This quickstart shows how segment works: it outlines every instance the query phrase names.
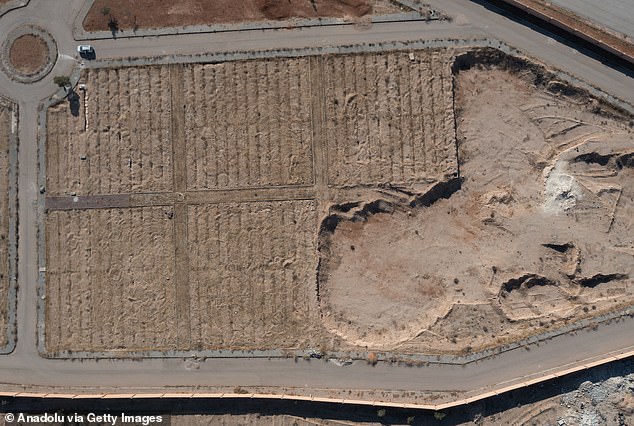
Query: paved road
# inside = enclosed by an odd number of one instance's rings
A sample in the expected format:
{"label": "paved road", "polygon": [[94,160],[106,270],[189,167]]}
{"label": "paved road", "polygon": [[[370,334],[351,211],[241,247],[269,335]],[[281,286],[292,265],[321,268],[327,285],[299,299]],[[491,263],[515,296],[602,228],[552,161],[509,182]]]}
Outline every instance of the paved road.
{"label": "paved road", "polygon": [[474,390],[484,388],[501,388],[518,378],[553,369],[577,361],[589,359],[624,348],[624,342],[634,343],[634,318],[622,322],[602,327],[595,331],[582,331],[576,335],[564,335],[529,351],[522,349],[508,352],[497,357],[464,367],[448,365],[432,365],[425,367],[393,367],[380,365],[371,367],[362,362],[346,367],[339,367],[331,363],[319,360],[305,361],[253,359],[249,360],[231,359],[216,359],[204,361],[197,370],[187,370],[183,360],[176,359],[135,362],[111,361],[107,360],[74,362],[58,360],[44,360],[31,354],[6,357],[0,369],[0,383],[35,383],[39,385],[81,387],[125,387],[135,389],[161,387],[166,385],[190,388],[198,386],[241,386],[246,388],[256,386],[287,386],[312,389],[331,388],[335,389],[436,390]]}
{"label": "paved road", "polygon": [[593,0],[551,0],[551,3],[568,9],[579,15],[595,22],[600,25],[611,29],[627,36],[634,40],[634,0],[603,0],[599,1]]}
{"label": "paved road", "polygon": [[[208,385],[245,386],[265,385],[352,389],[466,390],[501,386],[522,376],[537,373],[613,351],[624,350],[634,345],[634,319],[571,336],[562,336],[529,351],[519,349],[465,368],[443,365],[415,368],[380,366],[373,368],[361,363],[342,368],[320,361],[294,363],[290,360],[260,360],[222,359],[208,360],[192,371],[186,370],[183,360],[103,361],[74,362],[42,359],[38,356],[36,346],[36,288],[37,276],[36,255],[37,143],[37,104],[54,90],[51,80],[54,75],[67,74],[75,64],[74,55],[75,43],[70,32],[73,17],[82,5],[82,0],[32,0],[29,7],[11,12],[4,16],[0,28],[0,39],[18,24],[35,22],[48,29],[57,40],[60,58],[51,75],[40,83],[28,86],[13,83],[0,74],[0,92],[17,100],[20,106],[19,239],[19,271],[18,344],[13,354],[0,358],[0,382],[7,384],[34,384],[46,386],[151,388],[172,385],[187,387]],[[353,26],[270,31],[250,31],[238,33],[205,34],[95,41],[97,53],[102,58],[113,58],[294,47],[339,45],[364,42],[488,36],[498,38],[545,62],[556,64],[565,71],[629,102],[634,103],[634,81],[623,73],[609,68],[542,34],[538,33],[467,0],[427,0],[430,5],[458,17],[453,24],[443,23],[426,24],[418,22],[373,25],[369,30]]]}

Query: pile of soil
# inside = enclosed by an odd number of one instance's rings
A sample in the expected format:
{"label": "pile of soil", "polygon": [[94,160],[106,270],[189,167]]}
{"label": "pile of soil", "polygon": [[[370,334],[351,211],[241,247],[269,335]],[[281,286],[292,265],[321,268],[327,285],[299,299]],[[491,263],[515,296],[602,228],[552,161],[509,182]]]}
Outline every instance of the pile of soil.
{"label": "pile of soil", "polygon": [[33,74],[43,69],[46,64],[48,59],[49,51],[46,43],[41,37],[34,35],[28,34],[17,38],[11,46],[9,59],[12,67],[19,73],[28,75]]}
{"label": "pile of soil", "polygon": [[271,20],[283,20],[291,18],[348,17],[360,17],[372,12],[372,0],[243,0],[238,2],[231,0],[183,0],[179,2],[167,2],[163,0],[139,0],[132,2],[125,0],[96,0],[83,21],[85,31],[113,31],[113,21],[117,30],[128,30],[228,23]]}

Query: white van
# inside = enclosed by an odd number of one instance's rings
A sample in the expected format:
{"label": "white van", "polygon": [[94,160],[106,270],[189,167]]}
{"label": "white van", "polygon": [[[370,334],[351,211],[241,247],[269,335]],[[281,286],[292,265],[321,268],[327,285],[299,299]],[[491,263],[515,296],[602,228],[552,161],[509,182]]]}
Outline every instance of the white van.
{"label": "white van", "polygon": [[77,51],[81,57],[89,57],[94,55],[94,50],[92,46],[90,45],[80,45],[78,46],[77,47]]}

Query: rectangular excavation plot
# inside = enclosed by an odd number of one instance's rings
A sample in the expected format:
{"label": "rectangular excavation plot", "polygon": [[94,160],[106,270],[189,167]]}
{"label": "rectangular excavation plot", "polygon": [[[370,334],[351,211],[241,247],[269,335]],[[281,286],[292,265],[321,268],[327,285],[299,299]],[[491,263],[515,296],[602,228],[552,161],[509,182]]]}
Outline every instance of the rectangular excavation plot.
{"label": "rectangular excavation plot", "polygon": [[0,103],[0,347],[5,347],[8,342],[8,300],[10,283],[9,278],[9,228],[10,224],[9,219],[9,182],[10,178],[9,167],[9,139],[11,131],[11,110]]}
{"label": "rectangular excavation plot", "polygon": [[78,104],[71,105],[65,102],[49,109],[47,115],[47,194],[52,195],[83,195],[142,192],[162,192],[172,190],[171,107],[169,69],[165,67],[131,67],[88,70],[83,73],[79,84],[85,84],[85,91],[79,85],[76,91]]}
{"label": "rectangular excavation plot", "polygon": [[294,201],[290,202],[261,202],[190,206],[188,225],[192,330],[192,342],[194,348],[243,350],[304,348],[314,342],[318,320],[315,282],[316,252],[314,245],[314,234],[316,227],[315,203],[311,201]]}
{"label": "rectangular excavation plot", "polygon": [[414,53],[402,52],[329,56],[324,59],[324,75],[326,114],[326,134],[328,150],[328,183],[335,186],[350,186],[360,184],[403,184],[442,179],[457,172],[452,86],[451,59],[449,54],[438,51],[418,51]]}
{"label": "rectangular excavation plot", "polygon": [[292,59],[273,59],[186,66],[184,70],[185,122],[185,136],[187,143],[187,186],[189,190],[218,189],[311,184],[313,180],[312,166],[309,62],[307,58]]}
{"label": "rectangular excavation plot", "polygon": [[46,219],[47,261],[46,286],[46,352],[51,355],[65,351],[169,350],[176,348],[177,336],[174,278],[174,220],[171,206],[121,209],[98,209],[79,211],[50,211]]}

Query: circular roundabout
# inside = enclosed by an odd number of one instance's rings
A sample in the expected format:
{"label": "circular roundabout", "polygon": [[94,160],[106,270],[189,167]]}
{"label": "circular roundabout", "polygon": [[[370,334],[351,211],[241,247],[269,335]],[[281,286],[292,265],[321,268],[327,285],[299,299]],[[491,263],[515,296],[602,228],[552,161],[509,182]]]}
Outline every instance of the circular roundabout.
{"label": "circular roundabout", "polygon": [[43,79],[46,75],[50,73],[55,64],[57,57],[57,46],[52,36],[46,31],[39,27],[30,25],[19,27],[12,31],[5,40],[2,45],[2,59],[0,62],[0,67],[5,74],[15,81],[22,83],[33,83]]}

